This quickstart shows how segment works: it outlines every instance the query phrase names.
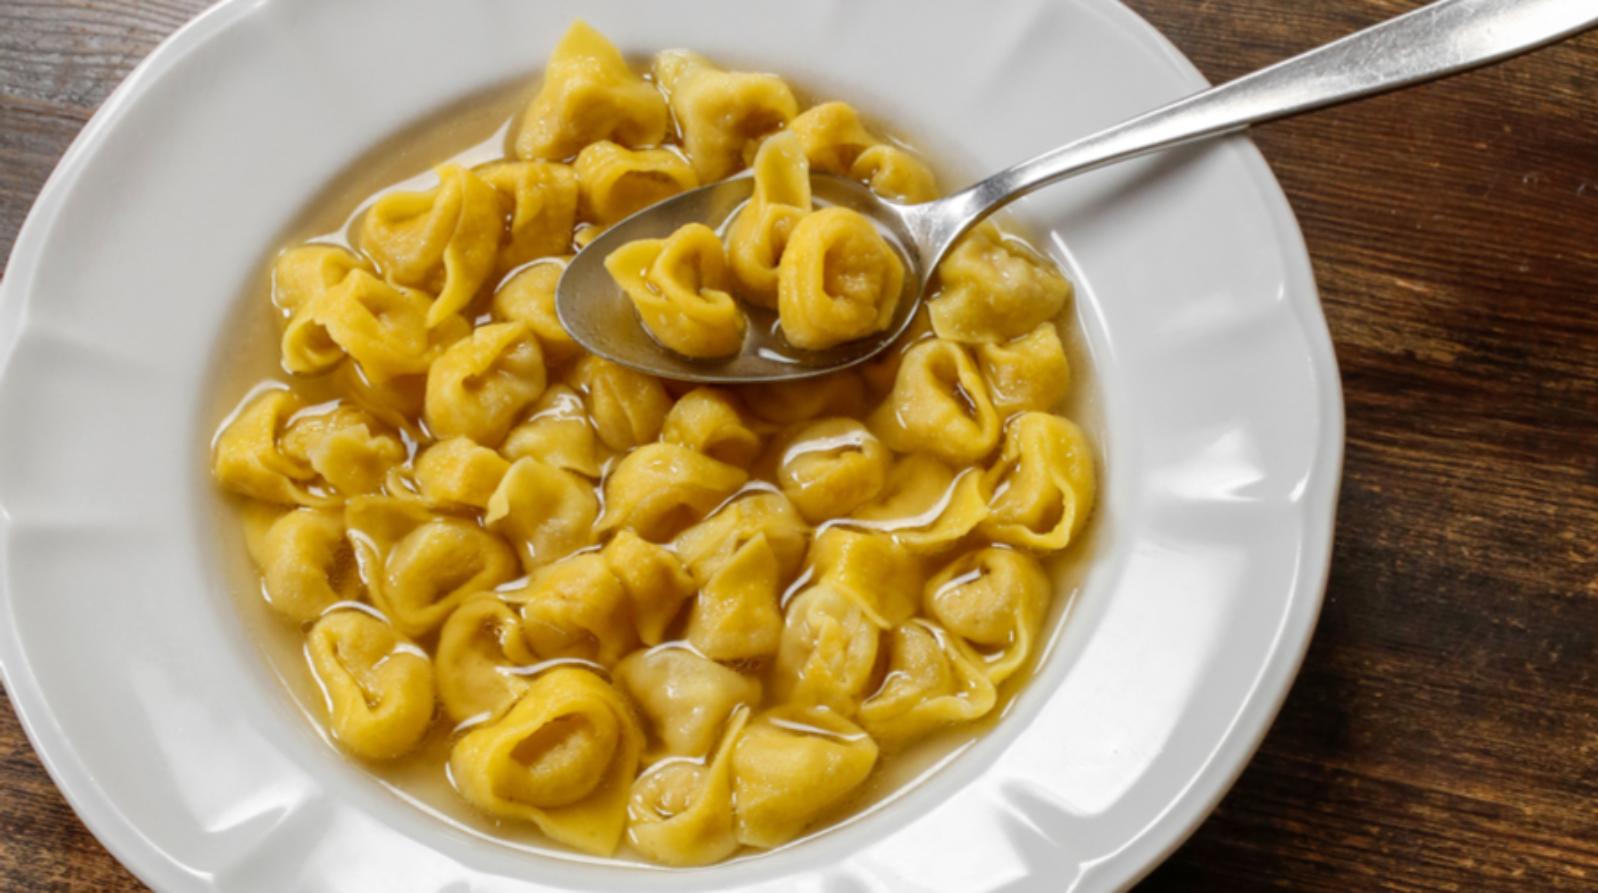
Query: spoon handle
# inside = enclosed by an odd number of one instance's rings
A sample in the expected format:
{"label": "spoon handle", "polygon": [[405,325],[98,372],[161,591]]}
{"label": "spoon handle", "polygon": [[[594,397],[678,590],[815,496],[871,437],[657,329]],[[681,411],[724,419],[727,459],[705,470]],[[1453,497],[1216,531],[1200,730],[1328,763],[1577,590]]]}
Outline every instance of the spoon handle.
{"label": "spoon handle", "polygon": [[970,225],[1025,194],[1066,177],[1138,155],[1242,129],[1254,123],[1272,120],[1450,75],[1528,51],[1598,25],[1598,0],[1441,0],[1216,87],[1196,93],[1006,169],[951,196],[916,220],[922,256],[934,260]]}

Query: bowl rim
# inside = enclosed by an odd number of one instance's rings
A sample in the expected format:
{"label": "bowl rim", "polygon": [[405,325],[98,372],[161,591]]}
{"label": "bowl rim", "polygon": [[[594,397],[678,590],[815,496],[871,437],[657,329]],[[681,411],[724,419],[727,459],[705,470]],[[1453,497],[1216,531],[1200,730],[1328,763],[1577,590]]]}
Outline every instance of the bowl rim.
{"label": "bowl rim", "polygon": [[[1304,507],[1326,530],[1323,538],[1306,537],[1304,555],[1271,650],[1231,725],[1199,771],[1155,823],[1119,851],[1122,871],[1111,876],[1116,887],[1128,886],[1142,878],[1189,838],[1234,784],[1268,733],[1308,652],[1329,579],[1347,421],[1337,363],[1303,233],[1280,186],[1262,154],[1247,136],[1234,136],[1252,181],[1258,186],[1278,238],[1291,288],[1307,297],[1293,304],[1316,372],[1322,406],[1335,411],[1319,419],[1325,426],[1316,448],[1311,474],[1319,483]],[[0,378],[5,375],[23,331],[36,268],[48,245],[64,200],[90,158],[104,146],[109,131],[150,83],[206,42],[241,21],[267,0],[220,0],[172,32],[129,72],[75,137],[43,185],[18,232],[0,287]],[[14,624],[0,634],[0,675],[26,737],[51,778],[81,821],[112,855],[143,882],[159,890],[189,877],[120,813],[91,774],[72,754],[46,745],[48,733],[61,737],[49,704],[19,648]],[[1199,90],[1208,84],[1201,73],[1162,32],[1118,0],[1080,0],[1146,39]],[[0,576],[0,616],[9,616],[12,594]],[[9,521],[0,504],[0,533]]]}

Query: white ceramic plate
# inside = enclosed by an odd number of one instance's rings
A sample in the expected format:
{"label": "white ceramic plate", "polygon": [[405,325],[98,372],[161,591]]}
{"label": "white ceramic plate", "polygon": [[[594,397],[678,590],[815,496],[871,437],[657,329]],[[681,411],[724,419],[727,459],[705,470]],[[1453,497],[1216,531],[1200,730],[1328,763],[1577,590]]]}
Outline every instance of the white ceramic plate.
{"label": "white ceramic plate", "polygon": [[700,871],[672,873],[514,849],[468,833],[404,803],[328,747],[303,720],[251,641],[221,578],[205,467],[218,339],[267,249],[335,173],[422,114],[512,77],[532,77],[572,15],[582,15],[632,53],[685,45],[727,62],[784,72],[822,95],[846,98],[915,134],[970,172],[990,170],[1204,85],[1194,68],[1146,24],[1111,0],[1021,0],[999,4],[834,0],[760,4],[737,0],[431,3],[424,0],[228,0],[173,36],[118,89],[65,156],[21,231],[0,298],[0,654],[10,695],[50,772],[93,832],[142,879],[165,891],[770,889],[885,890],[1111,889],[1130,883],[1175,846],[1215,804],[1261,739],[1296,671],[1318,611],[1328,562],[1343,435],[1338,377],[1301,237],[1282,194],[1253,145],[1239,138],[1102,172],[1041,193],[1017,208],[1079,284],[1076,312],[1097,369],[1106,477],[1092,564],[1062,632],[1033,681],[995,731],[919,785],[849,825],[774,853]]}

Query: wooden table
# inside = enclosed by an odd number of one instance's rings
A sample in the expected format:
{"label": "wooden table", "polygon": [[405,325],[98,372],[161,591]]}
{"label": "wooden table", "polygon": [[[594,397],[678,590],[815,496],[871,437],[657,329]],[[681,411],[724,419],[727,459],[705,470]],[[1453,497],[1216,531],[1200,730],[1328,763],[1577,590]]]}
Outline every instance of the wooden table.
{"label": "wooden table", "polygon": [[[1214,816],[1144,884],[1150,889],[1598,890],[1598,99],[1598,33],[1577,40],[1486,71],[1264,129],[1256,136],[1303,224],[1341,364],[1348,412],[1348,445],[1337,542],[1326,607],[1301,674],[1264,746]],[[112,87],[164,36],[206,5],[205,0],[8,0],[0,9],[0,256],[6,256],[32,199],[64,149]],[[1214,80],[1227,79],[1417,5],[1411,0],[1131,0]],[[143,889],[85,831],[48,779],[8,708],[0,712],[0,890],[109,891]]]}

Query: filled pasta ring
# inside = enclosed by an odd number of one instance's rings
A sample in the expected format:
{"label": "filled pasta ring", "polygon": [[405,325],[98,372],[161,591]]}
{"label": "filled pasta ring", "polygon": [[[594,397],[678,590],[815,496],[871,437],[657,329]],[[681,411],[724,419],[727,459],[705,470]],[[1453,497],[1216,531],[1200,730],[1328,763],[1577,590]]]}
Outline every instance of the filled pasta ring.
{"label": "filled pasta ring", "polygon": [[261,571],[263,591],[270,606],[285,617],[297,623],[310,623],[338,602],[357,600],[363,590],[352,547],[346,538],[342,511],[326,509],[300,508],[286,512],[273,521],[256,543],[252,543],[251,553]]}
{"label": "filled pasta ring", "polygon": [[476,167],[473,172],[498,192],[502,213],[508,222],[503,243],[498,250],[494,273],[499,277],[533,260],[564,254],[570,249],[571,233],[576,220],[579,197],[577,173],[569,166],[557,163],[533,161],[498,161]]}
{"label": "filled pasta ring", "polygon": [[1063,550],[1083,527],[1092,510],[1096,493],[1096,475],[1091,447],[1080,427],[1062,417],[1040,412],[1028,412],[1012,419],[1006,428],[1004,445],[999,460],[987,474],[987,486],[993,495],[981,531],[999,542],[1040,551]]}
{"label": "filled pasta ring", "polygon": [[642,854],[660,863],[679,866],[704,865],[721,860],[736,851],[739,845],[735,828],[732,781],[732,760],[734,749],[748,718],[748,708],[740,709],[727,721],[720,745],[705,761],[667,760],[644,771],[633,784],[629,808],[629,839]]}
{"label": "filled pasta ring", "polygon": [[824,584],[812,586],[796,595],[789,604],[773,673],[773,693],[779,701],[795,704],[824,706],[843,716],[852,716],[869,689],[877,660],[881,631],[858,602]]}
{"label": "filled pasta ring", "polygon": [[666,417],[660,436],[663,442],[686,446],[721,462],[737,467],[747,467],[759,453],[762,445],[761,436],[745,417],[742,407],[731,393],[717,388],[698,387],[679,398]]}
{"label": "filled pasta ring", "polygon": [[945,726],[971,721],[989,713],[997,702],[996,686],[983,667],[982,660],[970,647],[930,621],[916,618],[889,631],[885,647],[889,657],[882,685],[860,706],[856,719],[882,746],[901,745]]}
{"label": "filled pasta ring", "polygon": [[682,227],[666,238],[638,240],[624,244],[605,257],[605,267],[631,301],[648,333],[665,348],[691,358],[713,358],[735,353],[742,347],[746,322],[742,311],[727,290],[728,280],[723,245],[713,230],[703,224],[693,223]]}
{"label": "filled pasta ring", "polygon": [[612,450],[621,451],[655,440],[673,403],[661,381],[591,354],[575,364],[568,383],[583,395],[596,431],[602,442]]}
{"label": "filled pasta ring", "polygon": [[524,457],[511,464],[489,501],[483,521],[489,528],[506,536],[515,546],[525,569],[531,571],[560,559],[592,543],[599,505],[591,485],[580,477],[531,457]]}
{"label": "filled pasta ring", "polygon": [[601,443],[581,397],[566,385],[556,385],[549,388],[523,419],[509,433],[499,450],[507,459],[537,458],[549,465],[593,479],[599,478],[610,452]]}
{"label": "filled pasta ring", "polygon": [[985,381],[964,346],[937,338],[917,343],[905,353],[889,396],[870,416],[870,426],[888,447],[900,452],[926,452],[954,465],[969,465],[984,459],[998,443],[1002,422],[992,403]]}
{"label": "filled pasta ring", "polygon": [[344,748],[363,758],[379,760],[395,758],[413,749],[425,733],[434,715],[433,668],[426,654],[387,623],[360,610],[346,609],[326,614],[312,626],[307,635],[307,654],[317,681],[325,696],[333,737]]}
{"label": "filled pasta ring", "polygon": [[450,753],[451,776],[465,799],[490,816],[533,822],[550,838],[588,854],[610,855],[619,844],[627,822],[627,805],[644,738],[624,697],[594,673],[581,668],[557,667],[535,678],[517,702],[501,718],[471,730],[459,739]]}
{"label": "filled pasta ring", "polygon": [[573,555],[534,571],[523,588],[506,594],[506,599],[520,604],[524,635],[540,659],[569,658],[610,666],[639,645],[626,592],[602,555],[591,551]]}
{"label": "filled pasta ring", "polygon": [[637,652],[627,657],[614,670],[618,685],[630,696],[650,722],[656,739],[667,754],[690,757],[708,755],[718,731],[740,706],[751,708],[760,703],[762,687],[758,680],[677,644]]}
{"label": "filled pasta ring", "polygon": [[750,161],[751,151],[761,138],[786,126],[798,112],[798,103],[788,85],[775,75],[722,70],[697,53],[675,50],[658,54],[653,69],[656,82],[667,92],[674,116],[682,133],[683,146],[702,182],[709,183],[727,176]]}
{"label": "filled pasta ring", "polygon": [[655,88],[632,71],[616,47],[585,22],[575,21],[558,43],[546,68],[543,83],[525,112],[513,140],[515,154],[522,159],[562,160],[576,156],[589,143],[607,140],[632,148],[660,145],[670,125],[665,100]]}
{"label": "filled pasta ring", "polygon": [[490,448],[501,443],[517,417],[543,393],[546,383],[546,370],[539,344],[524,322],[483,325],[445,351],[428,370],[424,413],[429,429],[437,437],[464,436]]}
{"label": "filled pasta ring", "polygon": [[426,312],[427,327],[437,327],[466,307],[494,272],[504,225],[500,193],[474,173],[451,163],[438,167],[439,186],[424,192],[392,192],[378,199],[363,218],[358,237],[359,248],[375,260],[385,277],[399,284],[427,291],[437,296]]}
{"label": "filled pasta ring", "polygon": [[778,304],[779,322],[786,339],[797,348],[817,351],[886,330],[901,299],[905,276],[904,263],[867,217],[850,209],[833,206],[806,215],[793,226],[779,263]]}
{"label": "filled pasta ring", "polygon": [[457,724],[493,719],[508,709],[531,684],[531,678],[512,670],[531,666],[538,660],[523,635],[521,618],[511,606],[492,593],[482,592],[465,599],[450,615],[441,628],[435,652],[435,672],[438,695],[447,715]]}
{"label": "filled pasta ring", "polygon": [[726,499],[748,479],[746,471],[718,461],[686,447],[674,444],[656,443],[637,448],[621,459],[604,481],[605,512],[598,525],[600,532],[630,528],[645,540],[664,542],[698,521]]}
{"label": "filled pasta ring", "polygon": [[616,222],[647,206],[697,186],[699,182],[692,167],[679,155],[667,149],[628,149],[609,141],[600,141],[584,147],[574,163],[580,187],[581,211],[584,220],[603,226]]}
{"label": "filled pasta ring", "polygon": [[827,709],[785,706],[769,710],[752,720],[737,743],[733,759],[735,817],[739,842],[768,849],[788,842],[804,832],[818,817],[840,804],[860,786],[876,763],[879,748],[867,733],[846,719]]}
{"label": "filled pasta ring", "polygon": [[988,491],[986,476],[978,469],[968,469],[958,474],[938,459],[917,452],[899,461],[890,472],[881,497],[857,510],[847,523],[887,534],[915,555],[941,554],[956,546],[988,516]]}
{"label": "filled pasta ring", "polygon": [[815,523],[843,516],[879,495],[885,483],[891,459],[882,442],[857,420],[844,417],[833,417],[810,423],[785,438],[776,473],[777,483],[807,521]]}
{"label": "filled pasta ring", "polygon": [[727,255],[741,297],[767,308],[777,306],[779,262],[794,227],[812,208],[809,166],[800,137],[790,132],[781,132],[762,141],[753,162],[754,184],[752,197],[733,219],[727,234]]}
{"label": "filled pasta ring", "polygon": [[995,343],[1026,334],[1043,322],[1057,318],[1072,295],[1071,285],[1056,268],[1017,240],[1006,239],[991,222],[980,224],[960,239],[940,263],[937,272],[942,289],[927,304],[933,327],[940,338],[969,343]]}
{"label": "filled pasta ring", "polygon": [[536,337],[549,367],[560,366],[582,354],[582,349],[560,323],[555,303],[556,287],[571,257],[564,255],[540,259],[520,269],[501,283],[491,299],[491,313],[497,322],[525,322]]}
{"label": "filled pasta ring", "polygon": [[1032,654],[1052,585],[1036,559],[1023,552],[1001,547],[984,547],[956,559],[929,580],[923,593],[926,614],[981,655],[981,668],[996,686],[1020,669]]}

